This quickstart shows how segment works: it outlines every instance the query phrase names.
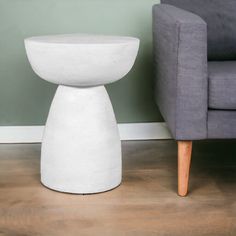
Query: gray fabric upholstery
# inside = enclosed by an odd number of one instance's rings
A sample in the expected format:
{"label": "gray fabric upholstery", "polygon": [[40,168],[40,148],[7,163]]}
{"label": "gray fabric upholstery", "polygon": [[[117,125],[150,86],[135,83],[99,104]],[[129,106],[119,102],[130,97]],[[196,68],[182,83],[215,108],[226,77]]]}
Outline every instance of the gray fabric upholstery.
{"label": "gray fabric upholstery", "polygon": [[231,139],[236,138],[236,111],[221,111],[213,110],[208,112],[208,138],[211,139]]}
{"label": "gray fabric upholstery", "polygon": [[[208,65],[209,90],[209,108],[218,109],[235,109],[236,111],[236,61],[217,61],[215,62],[209,62]],[[236,45],[236,40],[235,43]]]}
{"label": "gray fabric upholstery", "polygon": [[207,96],[208,92],[207,75],[207,34],[206,23],[198,16],[173,6],[162,4],[153,6],[153,26],[154,52],[156,72],[156,100],[159,106],[161,112],[174,138],[180,140],[192,140],[203,139],[207,137],[207,113],[208,105]]}
{"label": "gray fabric upholstery", "polygon": [[208,60],[236,60],[236,0],[161,0],[161,2],[173,5],[183,9],[188,10],[198,15],[204,19],[207,23],[208,37]]}

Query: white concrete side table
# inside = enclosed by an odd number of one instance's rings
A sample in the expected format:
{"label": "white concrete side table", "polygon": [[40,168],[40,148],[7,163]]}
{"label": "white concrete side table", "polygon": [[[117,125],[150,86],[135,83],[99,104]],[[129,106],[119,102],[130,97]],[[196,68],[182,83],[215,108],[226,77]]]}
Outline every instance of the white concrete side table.
{"label": "white concrete side table", "polygon": [[52,189],[64,192],[83,194],[101,192],[114,188],[120,184],[122,171],[121,162],[121,144],[115,117],[109,97],[103,84],[115,82],[125,76],[131,69],[135,61],[139,46],[139,39],[127,37],[86,35],[80,34],[73,34],[71,35],[63,35],[32,37],[25,40],[25,45],[28,58],[33,70],[42,78],[48,81],[59,85],[52,103],[47,121],[43,139],[41,157],[41,182],[46,186]]}

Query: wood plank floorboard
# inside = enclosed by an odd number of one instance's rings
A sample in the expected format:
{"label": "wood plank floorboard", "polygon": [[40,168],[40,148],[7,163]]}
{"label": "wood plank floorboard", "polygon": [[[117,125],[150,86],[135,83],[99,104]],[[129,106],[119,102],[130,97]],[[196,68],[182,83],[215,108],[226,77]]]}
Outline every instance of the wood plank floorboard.
{"label": "wood plank floorboard", "polygon": [[135,141],[123,142],[123,182],[118,188],[104,193],[91,195],[77,195],[60,193],[47,189],[40,184],[39,166],[40,162],[40,144],[16,144],[0,145],[0,236],[72,236],[76,235],[131,236],[214,236],[236,236],[236,141],[220,141],[194,142],[191,168],[189,194],[186,198],[182,198],[177,195],[177,147],[176,142],[169,140],[157,141]]}

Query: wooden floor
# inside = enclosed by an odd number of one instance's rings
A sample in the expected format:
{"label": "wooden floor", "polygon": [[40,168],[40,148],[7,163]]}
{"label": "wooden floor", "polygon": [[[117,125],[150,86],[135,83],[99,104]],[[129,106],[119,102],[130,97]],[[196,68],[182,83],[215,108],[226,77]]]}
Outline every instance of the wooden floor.
{"label": "wooden floor", "polygon": [[59,193],[43,187],[40,183],[39,167],[40,159],[40,145],[35,144],[27,145],[0,145],[0,236],[15,236],[69,236],[73,235],[80,236],[86,235],[121,236],[125,235],[146,236],[152,235],[171,236],[223,236],[236,236],[236,141],[219,141],[199,142],[193,143],[193,155],[190,179],[190,192],[187,198],[178,197],[176,193],[177,189],[176,145],[175,141],[143,141],[141,142],[123,142],[123,182],[121,186],[112,191],[100,194],[90,195],[76,195]]}

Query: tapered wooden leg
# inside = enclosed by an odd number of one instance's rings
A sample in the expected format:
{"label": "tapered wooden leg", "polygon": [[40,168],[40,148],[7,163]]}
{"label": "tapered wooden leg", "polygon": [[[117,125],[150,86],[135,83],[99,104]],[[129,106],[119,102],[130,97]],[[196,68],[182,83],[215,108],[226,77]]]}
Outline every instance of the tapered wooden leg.
{"label": "tapered wooden leg", "polygon": [[189,173],[191,160],[192,148],[192,141],[178,141],[178,194],[181,196],[186,196],[188,189]]}

